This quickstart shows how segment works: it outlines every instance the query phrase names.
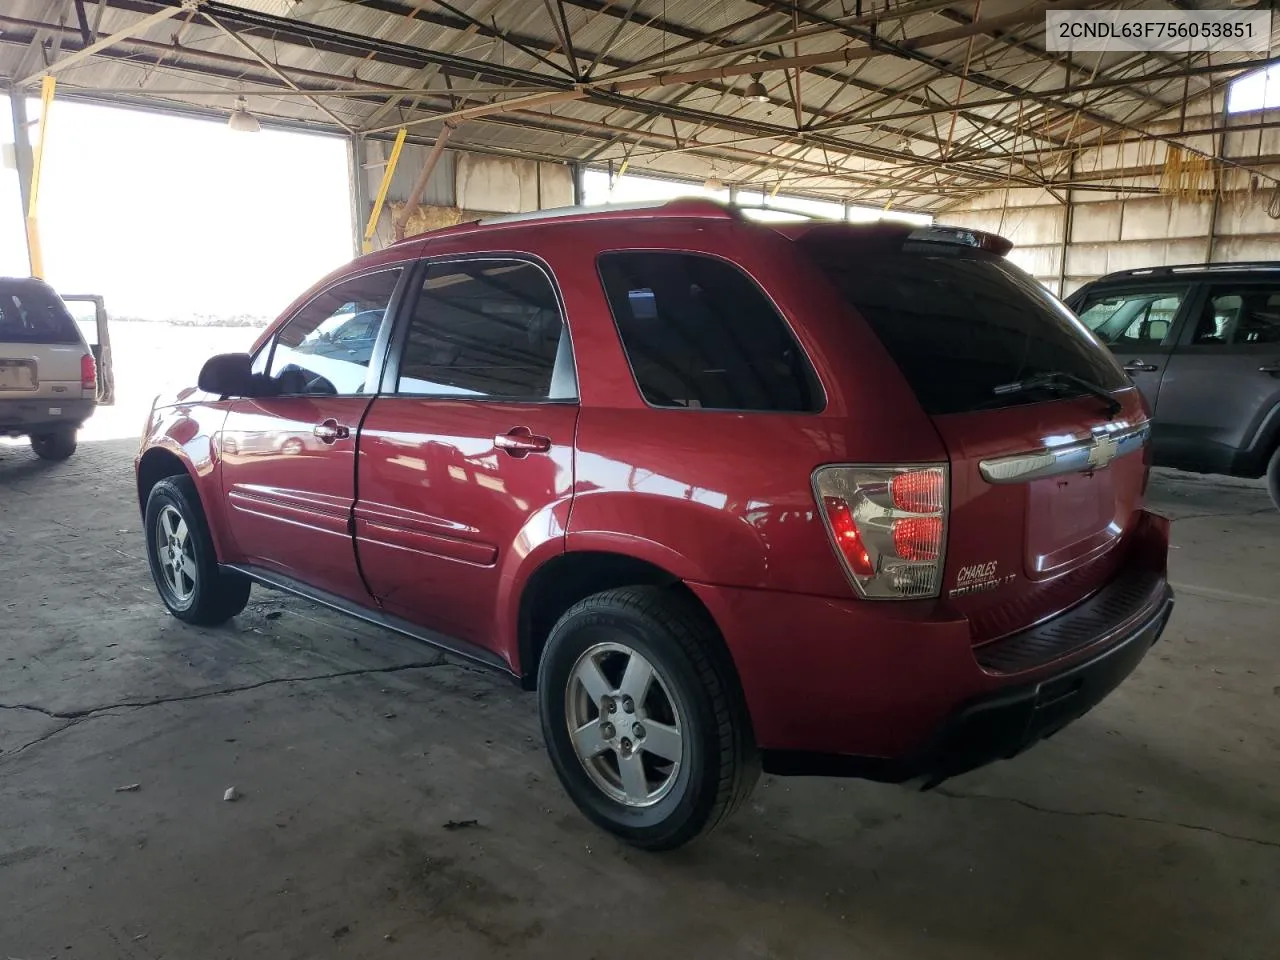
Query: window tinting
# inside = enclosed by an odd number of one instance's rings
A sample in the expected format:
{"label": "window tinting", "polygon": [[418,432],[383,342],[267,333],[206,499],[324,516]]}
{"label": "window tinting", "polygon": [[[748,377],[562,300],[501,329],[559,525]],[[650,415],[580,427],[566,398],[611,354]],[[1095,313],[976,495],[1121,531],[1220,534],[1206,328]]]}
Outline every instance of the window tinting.
{"label": "window tinting", "polygon": [[30,282],[0,283],[0,342],[43,344],[75,344],[81,341],[75,322],[63,301],[41,284]]}
{"label": "window tinting", "polygon": [[1057,381],[1041,389],[995,394],[994,388],[1043,373],[1060,372],[1082,378],[1111,391],[1129,385],[1115,358],[1090,335],[1085,326],[1032,278],[1000,256],[930,244],[914,244],[898,252],[852,250],[837,239],[801,243],[873,329],[908,381],[927,413],[936,415],[1055,399],[1070,390]]}
{"label": "window tinting", "polygon": [[1185,290],[1117,293],[1099,292],[1089,295],[1082,305],[1080,320],[1105,342],[1117,350],[1159,347],[1168,336],[1185,294]]}
{"label": "window tinting", "polygon": [[525,261],[489,259],[431,264],[417,300],[401,362],[397,391],[404,394],[489,397],[522,400],[542,400],[560,393],[552,389],[558,355],[564,372],[571,375],[572,360],[555,293],[546,275],[538,266]]}
{"label": "window tinting", "polygon": [[1274,350],[1274,344],[1280,344],[1280,290],[1275,287],[1236,287],[1214,286],[1211,290],[1197,323],[1192,341],[1193,345],[1247,345],[1256,344]]}
{"label": "window tinting", "polygon": [[270,362],[269,375],[279,395],[306,395],[311,394],[350,395],[362,393],[378,330],[399,278],[400,269],[379,272],[344,281],[322,292],[299,311],[277,334]]}
{"label": "window tinting", "polygon": [[600,255],[599,268],[608,300],[641,393],[654,406],[764,411],[812,412],[822,408],[821,396],[812,369],[783,319],[755,283],[738,269],[718,259],[694,254],[659,252],[619,252]]}

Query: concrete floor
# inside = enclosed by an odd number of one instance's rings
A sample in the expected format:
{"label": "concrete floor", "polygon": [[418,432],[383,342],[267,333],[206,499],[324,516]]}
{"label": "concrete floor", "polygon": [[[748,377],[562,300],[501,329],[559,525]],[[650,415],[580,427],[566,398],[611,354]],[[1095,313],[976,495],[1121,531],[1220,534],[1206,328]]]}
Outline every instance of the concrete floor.
{"label": "concrete floor", "polygon": [[[1179,604],[1164,639],[1128,683],[1090,715],[1029,754],[958,779],[930,794],[859,782],[765,779],[740,815],[708,840],[671,856],[633,852],[587,825],[562,794],[542,750],[533,700],[495,677],[454,664],[429,649],[263,590],[228,629],[188,628],[162,612],[146,570],[130,470],[131,442],[89,443],[67,464],[40,463],[21,445],[0,449],[0,958],[633,957],[1048,958],[1273,958],[1280,938],[1280,520],[1258,485],[1163,474],[1153,484],[1154,505],[1177,518],[1172,566]],[[244,797],[222,802],[232,784]]]}

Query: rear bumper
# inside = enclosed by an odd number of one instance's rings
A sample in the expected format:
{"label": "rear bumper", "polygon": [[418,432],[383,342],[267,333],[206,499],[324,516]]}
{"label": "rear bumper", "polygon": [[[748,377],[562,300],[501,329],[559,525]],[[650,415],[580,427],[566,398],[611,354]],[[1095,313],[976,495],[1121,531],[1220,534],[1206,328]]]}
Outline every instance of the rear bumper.
{"label": "rear bumper", "polygon": [[1168,522],[1148,514],[1130,536],[1125,559],[1113,579],[1089,599],[1031,628],[975,649],[967,621],[933,602],[890,604],[791,595],[690,584],[722,627],[739,673],[766,770],[774,773],[842,775],[897,782],[917,778],[940,780],[999,758],[1013,756],[1089,711],[1131,672],[1163,631],[1174,602],[1165,574]]}
{"label": "rear bumper", "polygon": [[83,424],[92,414],[96,405],[94,400],[77,398],[67,399],[49,397],[16,399],[7,397],[0,400],[0,436],[18,436],[36,434],[46,430]]}
{"label": "rear bumper", "polygon": [[1117,687],[1136,667],[1161,634],[1173,610],[1173,593],[1166,582],[1161,581],[1155,600],[1141,620],[1126,627],[1102,653],[1034,682],[1008,688],[979,697],[953,711],[924,749],[904,758],[874,758],[793,751],[764,751],[764,767],[769,773],[797,775],[852,776],[891,782],[923,779],[928,786],[999,759],[1011,758],[1085,714]]}

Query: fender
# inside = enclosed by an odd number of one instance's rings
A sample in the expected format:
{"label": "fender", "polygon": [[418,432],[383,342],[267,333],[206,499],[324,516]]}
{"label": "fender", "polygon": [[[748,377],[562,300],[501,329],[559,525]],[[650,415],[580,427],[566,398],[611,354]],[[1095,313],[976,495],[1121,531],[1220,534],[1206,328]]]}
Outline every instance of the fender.
{"label": "fender", "polygon": [[532,514],[521,529],[511,548],[504,551],[500,566],[494,628],[494,635],[499,641],[499,655],[503,657],[513,672],[518,672],[520,665],[519,642],[519,614],[522,595],[529,580],[545,563],[566,551],[565,535],[570,515],[572,500],[566,497]]}
{"label": "fender", "polygon": [[758,587],[768,581],[768,545],[759,526],[751,523],[740,513],[676,496],[638,496],[634,493],[600,490],[578,494],[574,501],[571,525],[564,541],[567,551],[600,551],[627,555],[665,569],[682,580]]}
{"label": "fender", "polygon": [[[153,408],[136,466],[139,477],[148,453],[154,450],[163,450],[177,459],[194,482],[201,504],[206,516],[216,556],[220,563],[236,562],[239,555],[227,538],[223,499],[220,488],[220,462],[216,439],[227,412],[225,402],[197,402]],[[145,501],[139,504],[145,513]]]}
{"label": "fender", "polygon": [[[727,565],[735,568],[735,575],[753,583],[765,578],[766,550],[756,530],[740,518],[683,499],[647,498],[638,501],[633,494],[595,491],[558,502],[532,516],[502,562],[494,635],[499,639],[500,653],[516,673],[524,667],[520,646],[521,612],[525,591],[534,575],[557,557],[574,553],[605,553],[645,562],[679,579],[692,582],[723,577]],[[731,556],[737,563],[725,564]]]}
{"label": "fender", "polygon": [[1280,441],[1280,403],[1275,403],[1259,420],[1258,425],[1252,433],[1251,440],[1237,453],[1235,467],[1247,476],[1261,476],[1266,469],[1269,456]]}

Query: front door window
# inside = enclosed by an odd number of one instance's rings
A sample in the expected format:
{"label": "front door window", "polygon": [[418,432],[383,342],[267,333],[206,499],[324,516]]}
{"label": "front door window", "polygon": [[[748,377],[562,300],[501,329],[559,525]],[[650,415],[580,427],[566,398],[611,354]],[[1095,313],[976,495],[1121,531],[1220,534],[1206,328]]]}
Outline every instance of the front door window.
{"label": "front door window", "polygon": [[278,332],[266,369],[278,396],[321,395],[351,396],[363,393],[376,336],[399,280],[400,269],[393,269],[354,278],[335,285],[312,299]]}

